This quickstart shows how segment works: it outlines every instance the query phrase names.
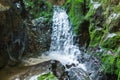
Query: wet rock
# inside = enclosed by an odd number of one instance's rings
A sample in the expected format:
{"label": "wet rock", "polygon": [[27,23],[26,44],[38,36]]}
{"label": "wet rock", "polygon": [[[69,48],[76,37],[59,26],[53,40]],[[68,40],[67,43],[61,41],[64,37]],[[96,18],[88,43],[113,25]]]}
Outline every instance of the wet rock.
{"label": "wet rock", "polygon": [[83,69],[79,68],[71,68],[70,71],[68,71],[69,80],[91,80],[89,76]]}
{"label": "wet rock", "polygon": [[80,35],[79,38],[79,42],[78,42],[80,47],[82,47],[86,49],[89,45],[90,40],[89,27],[89,23],[90,25],[89,21],[83,21],[83,23],[81,23],[81,25],[79,29],[78,34]]}
{"label": "wet rock", "polygon": [[[92,80],[100,80],[103,75],[101,69],[100,71],[101,64],[99,60],[93,56],[88,56],[90,57],[86,57],[88,58],[84,61],[86,61],[85,64],[87,66],[86,69],[87,67],[87,72]],[[84,55],[84,57],[85,57],[85,56]]]}
{"label": "wet rock", "polygon": [[53,73],[58,79],[59,80],[68,80],[67,71],[66,73],[65,68],[59,61],[53,60],[47,60],[49,61],[45,61],[34,65],[26,66],[21,66],[11,67],[7,67],[3,69],[0,71],[0,75],[3,75],[3,77],[0,77],[0,80],[14,80],[16,79],[25,80],[23,79],[28,80],[32,78],[30,77],[37,76],[44,73],[53,72]]}
{"label": "wet rock", "polygon": [[31,53],[35,53],[38,54],[49,50],[51,39],[51,22],[47,22],[47,19],[43,17],[38,18],[33,20],[32,21],[31,27],[29,31],[30,39],[29,37],[28,47],[27,51]]}
{"label": "wet rock", "polygon": [[58,61],[54,60],[52,60],[51,63],[52,67],[51,65],[51,70],[56,77],[60,80],[64,80],[68,79],[68,76],[64,66]]}

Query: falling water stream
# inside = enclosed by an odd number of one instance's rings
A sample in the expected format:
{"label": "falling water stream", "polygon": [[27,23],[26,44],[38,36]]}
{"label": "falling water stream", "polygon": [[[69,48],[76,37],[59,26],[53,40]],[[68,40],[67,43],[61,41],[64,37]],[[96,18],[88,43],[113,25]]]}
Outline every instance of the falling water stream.
{"label": "falling water stream", "polygon": [[73,33],[71,24],[69,20],[69,18],[65,10],[64,9],[59,7],[60,6],[56,6],[54,7],[53,22],[52,29],[51,42],[51,46],[49,52],[49,57],[53,58],[51,59],[59,60],[62,64],[63,62],[63,65],[69,64],[69,65],[74,63],[77,67],[78,66],[80,65],[85,71],[85,69],[84,65],[79,63],[77,60],[77,56],[80,55],[81,55],[81,53],[78,46],[74,45],[73,37]]}
{"label": "falling water stream", "polygon": [[[50,59],[60,61],[65,67],[67,71],[70,71],[71,69],[71,73],[69,74],[72,74],[73,79],[70,79],[71,80],[76,79],[74,80],[80,80],[99,80],[98,75],[98,73],[99,67],[97,63],[95,64],[94,65],[95,61],[95,58],[94,58],[89,55],[85,54],[78,49],[80,48],[76,45],[75,44],[73,40],[74,36],[72,35],[74,35],[72,30],[72,26],[69,20],[69,18],[67,14],[65,9],[58,6],[54,6],[53,21],[52,29],[51,40],[51,44],[50,49],[47,53],[47,56],[45,55],[42,56],[43,58],[48,57]],[[84,75],[86,73],[90,74],[89,77],[90,77],[89,79],[85,79],[85,78],[83,79]],[[74,64],[74,66],[70,66],[72,67],[68,69],[66,66],[67,65],[71,65]],[[77,78],[75,79],[75,78],[77,75]]]}

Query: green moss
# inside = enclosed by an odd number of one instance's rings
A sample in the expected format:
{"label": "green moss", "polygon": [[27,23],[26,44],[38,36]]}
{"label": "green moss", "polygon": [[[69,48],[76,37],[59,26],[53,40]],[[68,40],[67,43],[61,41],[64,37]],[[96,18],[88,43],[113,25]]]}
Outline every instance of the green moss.
{"label": "green moss", "polygon": [[29,16],[32,18],[36,18],[41,17],[49,18],[49,20],[51,16],[52,18],[52,4],[50,2],[42,0],[35,1],[33,0],[29,1],[31,0],[24,0],[25,6],[27,11],[29,12]]}
{"label": "green moss", "polygon": [[72,4],[69,14],[71,22],[72,21],[74,28],[75,33],[77,33],[77,31],[81,22],[83,18],[83,14],[81,13],[82,11],[82,5],[81,7],[82,2],[76,1],[75,3],[75,0]]}
{"label": "green moss", "polygon": [[[102,62],[102,67],[101,67],[103,70],[105,74],[116,75],[118,76],[118,80],[120,80],[120,33],[119,31],[120,27],[119,29],[120,19],[120,4],[117,3],[117,0],[113,1],[115,0],[93,0],[96,1],[100,1],[101,7],[95,10],[93,10],[93,6],[91,5],[90,4],[90,8],[86,16],[85,15],[85,19],[90,21],[90,24],[89,29],[91,41],[90,42],[89,47],[93,47],[96,48],[96,46],[101,46],[99,47],[103,48],[103,52],[96,52],[97,59],[98,57]],[[108,35],[106,35],[111,33],[114,33],[117,34],[113,37],[108,37]],[[112,16],[110,15],[114,14],[117,16],[115,17],[111,18]],[[111,54],[108,54],[110,50]],[[98,28],[101,28],[99,31]]]}
{"label": "green moss", "polygon": [[86,0],[86,3],[84,3],[84,0],[73,0],[75,1],[71,0],[67,0],[65,4],[66,9],[67,7],[68,14],[72,23],[74,28],[74,31],[77,35],[80,25],[81,27],[81,23],[85,20],[84,19],[85,14],[84,16],[84,11],[85,9],[83,8],[87,7],[86,8],[90,6],[88,6],[89,4],[89,0]]}
{"label": "green moss", "polygon": [[120,80],[120,72],[119,70],[118,79],[116,80]]}
{"label": "green moss", "polygon": [[120,35],[116,35],[118,36],[115,36],[111,38],[106,39],[102,42],[101,46],[108,49],[112,49],[113,50],[118,49],[118,48],[120,44]]}
{"label": "green moss", "polygon": [[38,77],[38,80],[59,80],[52,74],[54,73],[49,72],[49,73],[41,75]]}
{"label": "green moss", "polygon": [[[92,29],[89,30],[90,33],[91,42],[90,43],[89,46],[94,46],[95,47],[95,46],[98,46],[98,44],[100,44],[100,41],[101,41],[102,36],[103,36],[104,32],[101,30],[94,29],[94,27],[93,26],[91,26]],[[92,30],[93,29],[93,30]]]}
{"label": "green moss", "polygon": [[119,13],[120,11],[120,5],[116,5],[118,6],[113,7],[113,11],[116,13]]}
{"label": "green moss", "polygon": [[101,0],[101,2],[103,9],[105,9],[109,6],[111,5],[110,0]]}
{"label": "green moss", "polygon": [[93,5],[90,5],[90,8],[85,17],[86,21],[87,20],[93,19],[92,18],[96,11],[93,9]]}
{"label": "green moss", "polygon": [[102,57],[102,69],[103,69],[105,74],[112,74],[110,75],[115,74],[118,76],[118,80],[120,79],[120,65],[119,67],[120,63],[120,56],[118,55],[104,55],[104,57]]}
{"label": "green moss", "polygon": [[102,62],[104,66],[104,69],[105,73],[109,73],[113,74],[114,72],[114,68],[113,70],[114,66],[113,64],[114,64],[115,57],[111,55],[106,55],[102,58]]}

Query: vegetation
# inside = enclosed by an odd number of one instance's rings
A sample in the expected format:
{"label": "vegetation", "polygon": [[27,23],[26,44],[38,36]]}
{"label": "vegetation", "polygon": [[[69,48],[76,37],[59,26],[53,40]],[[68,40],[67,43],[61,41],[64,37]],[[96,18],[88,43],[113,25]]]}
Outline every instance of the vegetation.
{"label": "vegetation", "polygon": [[84,20],[84,16],[86,13],[88,9],[89,5],[89,0],[73,0],[75,1],[71,0],[67,0],[65,4],[66,9],[67,7],[68,14],[72,23],[72,24],[74,28],[74,31],[77,35],[78,33],[78,31],[80,27]]}
{"label": "vegetation", "polygon": [[28,0],[24,0],[25,5],[26,9],[28,12],[30,17],[33,18],[45,17],[46,18],[51,19],[52,15],[52,4],[50,2],[42,0],[30,0],[32,1]]}
{"label": "vegetation", "polygon": [[49,72],[49,73],[41,75],[38,77],[38,80],[57,80],[57,78],[52,74],[54,73]]}
{"label": "vegetation", "polygon": [[[71,0],[67,0],[66,4],[65,5],[68,10],[67,10],[71,20],[73,24],[75,33],[79,35],[78,32],[80,28],[82,25],[81,24],[86,20],[90,22],[89,30],[90,36],[90,40],[89,48],[93,47],[95,48],[100,47],[104,50],[101,52],[95,52],[96,54],[94,55],[100,59],[102,63],[102,67],[104,74],[106,74],[109,78],[107,79],[113,79],[120,80],[120,55],[120,35],[119,30],[120,20],[120,5],[118,0],[93,0],[93,3],[88,4],[89,0],[86,0],[85,6],[86,6],[86,10],[87,10],[85,14],[84,13],[84,2],[85,0],[77,0],[73,1]],[[97,8],[96,9],[94,8],[95,4],[99,4],[101,5]],[[110,36],[111,34],[115,34],[115,36]],[[111,76],[113,76],[113,78],[110,77]],[[117,76],[114,76],[115,75]]]}

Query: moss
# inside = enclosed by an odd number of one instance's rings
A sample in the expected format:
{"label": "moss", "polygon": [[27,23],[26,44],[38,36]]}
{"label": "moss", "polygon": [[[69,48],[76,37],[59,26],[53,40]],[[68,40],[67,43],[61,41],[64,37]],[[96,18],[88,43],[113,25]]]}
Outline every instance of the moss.
{"label": "moss", "polygon": [[57,80],[57,78],[52,74],[54,73],[49,72],[49,73],[41,75],[38,77],[38,80]]}
{"label": "moss", "polygon": [[[81,22],[83,18],[82,16],[83,16],[81,12],[82,12],[81,8],[82,9],[81,7],[83,6],[79,6],[83,3],[81,2],[79,2],[75,1],[77,2],[73,2],[69,13],[70,19],[72,21],[74,28],[75,33],[77,33],[77,31]],[[78,13],[79,11],[79,15]]]}
{"label": "moss", "polygon": [[[93,0],[98,2],[99,1],[101,5],[98,9],[94,10],[93,11],[93,7],[94,6],[90,5],[90,8],[88,12],[85,17],[85,19],[90,21],[89,31],[90,33],[91,40],[89,46],[90,47],[94,47],[96,50],[96,46],[100,46],[101,47],[103,51],[101,52],[95,52],[93,48],[93,50],[96,54],[97,58],[99,58],[102,62],[102,68],[104,72],[104,74],[105,74],[109,77],[113,76],[112,77],[117,77],[113,75],[117,75],[118,80],[120,80],[120,45],[119,47],[120,43],[120,27],[119,29],[120,21],[120,7],[119,0]],[[108,33],[109,34],[112,33],[116,34],[116,35],[112,37],[108,37]],[[111,54],[109,54],[107,53],[111,52]],[[117,80],[116,78],[114,79]],[[109,80],[109,78],[107,79]]]}
{"label": "moss", "polygon": [[119,13],[120,11],[120,4],[118,5],[114,7],[113,6],[113,10],[115,13]]}
{"label": "moss", "polygon": [[86,21],[87,20],[93,19],[92,18],[96,11],[93,9],[93,5],[90,5],[90,8],[85,17]]}
{"label": "moss", "polygon": [[105,74],[109,74],[114,75],[114,74],[118,76],[118,80],[120,79],[120,65],[119,67],[120,63],[120,56],[118,55],[104,55],[104,57],[102,57],[102,65],[103,63],[102,68],[103,69]]}
{"label": "moss", "polygon": [[105,55],[102,59],[102,61],[104,68],[105,73],[109,73],[113,74],[114,72],[113,68],[113,64],[115,59],[115,57],[111,55]]}
{"label": "moss", "polygon": [[31,17],[32,18],[34,18],[43,17],[51,19],[49,18],[52,17],[52,4],[50,2],[42,0],[34,1],[35,0],[28,1],[30,0],[24,0],[25,5],[26,9],[29,13]]}
{"label": "moss", "polygon": [[88,5],[89,5],[89,0],[86,0],[86,4],[84,1],[85,0],[73,0],[75,1],[71,0],[67,0],[65,4],[66,9],[67,7],[68,14],[72,23],[74,28],[74,31],[77,35],[80,25],[81,27],[81,23],[83,23],[84,19],[85,14],[84,16],[85,12],[86,13]]}
{"label": "moss", "polygon": [[[91,37],[90,47],[92,44],[92,46],[96,46],[100,43],[102,35],[103,35],[103,32],[102,31],[94,30],[95,31],[91,32],[90,38]],[[97,37],[96,38],[96,36],[97,36]]]}
{"label": "moss", "polygon": [[116,35],[118,36],[115,36],[111,38],[109,38],[103,41],[101,45],[103,47],[108,49],[112,49],[113,50],[118,49],[118,48],[120,44],[120,35]]}

